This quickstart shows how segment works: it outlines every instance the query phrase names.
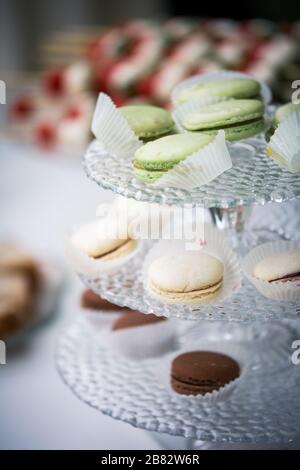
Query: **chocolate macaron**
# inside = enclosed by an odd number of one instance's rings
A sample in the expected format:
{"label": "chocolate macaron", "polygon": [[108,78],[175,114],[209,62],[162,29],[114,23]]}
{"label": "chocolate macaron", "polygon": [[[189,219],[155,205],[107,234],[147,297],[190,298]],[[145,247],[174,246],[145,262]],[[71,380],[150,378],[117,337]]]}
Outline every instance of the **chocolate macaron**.
{"label": "chocolate macaron", "polygon": [[223,387],[239,377],[240,373],[240,369],[239,365],[233,358],[221,353],[206,351],[192,351],[181,354],[174,359],[171,366],[171,384],[172,388],[176,393],[184,395],[204,395],[210,393]]}
{"label": "chocolate macaron", "polygon": [[104,311],[102,312],[116,311],[114,312],[121,310],[130,311],[130,309],[126,307],[121,307],[108,301],[92,291],[91,289],[87,289],[83,291],[80,299],[81,307],[85,309]]}
{"label": "chocolate macaron", "polygon": [[129,328],[141,327],[160,322],[167,319],[164,317],[159,317],[153,314],[144,314],[138,311],[133,311],[133,310],[120,316],[114,323],[112,327],[112,331],[121,330]]}
{"label": "chocolate macaron", "polygon": [[144,314],[138,311],[130,311],[130,312],[122,314],[113,322],[109,330],[103,338],[104,343],[114,351],[114,352],[133,360],[140,360],[152,357],[157,357],[171,351],[175,344],[177,337],[177,330],[173,321],[163,317],[159,317],[153,314]]}

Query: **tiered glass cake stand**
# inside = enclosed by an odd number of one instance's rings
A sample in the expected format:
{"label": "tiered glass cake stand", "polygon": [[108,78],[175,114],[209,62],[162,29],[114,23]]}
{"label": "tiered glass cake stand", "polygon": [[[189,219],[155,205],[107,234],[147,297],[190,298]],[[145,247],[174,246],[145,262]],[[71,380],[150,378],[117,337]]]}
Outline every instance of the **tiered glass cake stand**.
{"label": "tiered glass cake stand", "polygon": [[[137,362],[116,355],[102,345],[81,320],[72,325],[61,339],[57,355],[58,368],[64,381],[80,399],[106,414],[146,430],[161,433],[166,447],[173,448],[170,442],[166,443],[167,435],[180,436],[184,441],[173,444],[184,448],[203,448],[211,443],[234,445],[238,443],[285,446],[300,441],[300,402],[299,398],[300,368],[291,362],[293,340],[300,338],[300,301],[271,301],[262,295],[244,278],[240,290],[223,302],[195,307],[164,304],[150,297],[143,287],[142,276],[143,259],[153,242],[146,241],[140,253],[114,275],[102,275],[96,278],[80,275],[84,284],[111,302],[147,313],[193,321],[180,321],[179,347],[201,348],[202,342],[239,348],[247,363],[247,368],[233,394],[225,401],[212,404],[196,398],[177,395],[166,388],[156,379],[155,370],[161,359],[149,359]],[[133,177],[131,163],[104,152],[102,146],[95,141],[90,146],[84,158],[84,168],[89,178],[103,188],[135,200],[178,206],[199,206],[208,210],[213,223],[228,235],[234,248],[241,257],[255,245],[271,240],[300,238],[299,206],[292,200],[300,196],[300,177],[282,169],[265,155],[265,139],[259,137],[229,146],[234,166],[211,183],[189,192],[173,188],[157,189],[140,182]],[[249,216],[253,208],[253,217]]]}

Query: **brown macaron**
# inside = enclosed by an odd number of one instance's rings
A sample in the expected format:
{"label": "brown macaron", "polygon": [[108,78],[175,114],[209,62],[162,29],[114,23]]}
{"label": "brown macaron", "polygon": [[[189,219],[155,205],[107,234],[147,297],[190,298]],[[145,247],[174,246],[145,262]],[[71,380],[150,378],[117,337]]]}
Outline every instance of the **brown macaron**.
{"label": "brown macaron", "polygon": [[219,389],[225,385],[238,378],[240,374],[240,368],[238,363],[230,357],[221,353],[205,351],[192,351],[177,356],[173,361],[171,367],[171,385],[174,391],[183,395],[203,395]]}
{"label": "brown macaron", "polygon": [[95,293],[90,289],[85,289],[87,290],[84,290],[81,296],[81,307],[87,309],[97,310],[110,311],[120,311],[118,310],[130,311],[130,309],[126,307],[121,307],[110,302],[106,300],[97,294]]}
{"label": "brown macaron", "polygon": [[112,331],[143,326],[145,326],[166,320],[166,318],[157,316],[153,314],[144,314],[140,312],[136,311],[130,311],[130,312],[123,314],[113,323],[112,327]]}

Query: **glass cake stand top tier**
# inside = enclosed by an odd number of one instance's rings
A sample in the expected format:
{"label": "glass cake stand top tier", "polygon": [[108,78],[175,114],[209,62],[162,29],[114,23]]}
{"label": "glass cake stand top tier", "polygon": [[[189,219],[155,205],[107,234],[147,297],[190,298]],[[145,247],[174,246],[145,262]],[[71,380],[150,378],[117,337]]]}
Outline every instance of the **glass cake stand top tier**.
{"label": "glass cake stand top tier", "polygon": [[300,196],[300,177],[281,168],[266,155],[266,143],[262,137],[256,137],[243,142],[229,144],[233,164],[232,168],[207,185],[189,191],[173,188],[157,188],[139,181],[134,177],[131,160],[124,160],[105,152],[101,143],[93,140],[84,157],[83,164],[88,177],[102,187],[129,198],[133,198],[140,201],[180,206],[187,204],[209,208],[229,208],[237,206],[247,206],[253,204],[264,204],[270,202],[282,202]]}

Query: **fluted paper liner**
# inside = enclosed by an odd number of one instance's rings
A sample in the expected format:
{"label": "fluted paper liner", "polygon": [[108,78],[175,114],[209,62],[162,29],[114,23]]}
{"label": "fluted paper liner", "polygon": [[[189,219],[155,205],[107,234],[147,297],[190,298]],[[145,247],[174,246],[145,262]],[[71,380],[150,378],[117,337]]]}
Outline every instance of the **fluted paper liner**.
{"label": "fluted paper liner", "polygon": [[144,261],[142,272],[144,288],[152,297],[161,302],[170,303],[175,303],[168,299],[158,296],[149,289],[148,284],[148,271],[150,266],[154,260],[162,256],[175,254],[183,250],[191,250],[192,246],[197,250],[201,249],[205,252],[214,256],[224,263],[223,284],[219,292],[213,298],[207,299],[202,299],[202,302],[193,301],[192,303],[186,303],[182,302],[182,304],[194,306],[208,304],[218,304],[235,293],[240,289],[242,278],[238,258],[232,250],[230,245],[223,233],[218,230],[211,224],[204,224],[204,240],[199,241],[189,242],[185,240],[162,240],[156,243],[148,253]]}
{"label": "fluted paper liner", "polygon": [[101,323],[99,320],[98,325],[92,324],[89,325],[96,338],[102,346],[110,349],[113,353],[124,356],[131,360],[138,360],[159,357],[175,350],[178,346],[179,321],[173,320],[167,320],[155,323],[112,331],[112,327],[117,317],[104,319],[102,315]]}
{"label": "fluted paper liner", "polygon": [[276,163],[294,173],[300,174],[300,110],[296,110],[288,114],[282,122],[278,126],[270,140],[267,147],[270,155]]}
{"label": "fluted paper liner", "polygon": [[272,96],[270,89],[264,82],[260,81],[249,75],[241,72],[229,71],[217,71],[212,73],[196,75],[188,78],[176,85],[171,94],[171,100],[174,106],[178,105],[177,101],[177,97],[183,90],[192,86],[200,82],[205,82],[219,79],[221,80],[225,79],[242,78],[248,78],[256,80],[260,84],[261,92],[265,105],[269,104],[271,102]]}
{"label": "fluted paper liner", "polygon": [[157,180],[153,185],[155,187],[173,187],[188,190],[207,184],[232,167],[232,161],[226,143],[224,130],[220,130],[213,141],[184,160],[176,165]]}
{"label": "fluted paper liner", "polygon": [[175,108],[172,113],[172,116],[177,128],[180,132],[189,132],[182,124],[187,116],[193,113],[198,111],[202,108],[205,108],[206,106],[230,100],[232,98],[222,97],[207,96],[202,98],[198,99],[191,100],[180,105]]}
{"label": "fluted paper liner", "polygon": [[100,93],[97,102],[91,126],[92,131],[96,138],[103,144],[106,151],[116,155],[121,158],[132,158],[133,153],[143,144],[141,142],[130,127],[126,119],[122,115],[109,96],[104,93]]}
{"label": "fluted paper liner", "polygon": [[[199,403],[199,400],[208,404],[213,404],[224,401],[230,398],[249,366],[250,360],[245,350],[240,345],[236,345],[228,342],[202,341],[195,341],[187,347],[182,348],[162,359],[158,365],[157,363],[153,372],[157,380],[175,396],[179,398],[191,400],[191,402]],[[171,368],[172,362],[178,355],[194,351],[207,351],[225,354],[235,360],[239,365],[240,369],[240,373],[239,377],[220,388],[211,392],[205,394],[191,395],[179,394],[171,387]]]}
{"label": "fluted paper liner", "polygon": [[243,272],[247,278],[257,289],[257,290],[267,298],[279,301],[292,301],[300,299],[300,281],[291,281],[283,283],[270,283],[267,281],[257,279],[253,274],[255,266],[263,259],[274,254],[297,249],[300,249],[300,241],[281,241],[270,242],[260,245],[249,252],[242,261],[241,265]]}
{"label": "fluted paper liner", "polygon": [[96,278],[103,274],[103,275],[108,274],[112,275],[118,272],[131,258],[137,254],[141,247],[142,242],[136,239],[136,246],[130,253],[113,260],[102,261],[101,258],[97,259],[90,257],[77,247],[71,240],[72,234],[77,230],[72,228],[65,237],[65,252],[69,261],[77,273],[85,275],[91,278]]}

